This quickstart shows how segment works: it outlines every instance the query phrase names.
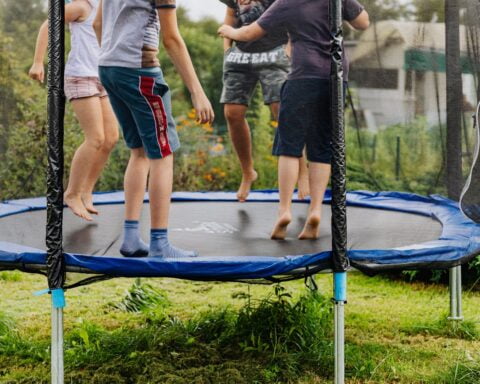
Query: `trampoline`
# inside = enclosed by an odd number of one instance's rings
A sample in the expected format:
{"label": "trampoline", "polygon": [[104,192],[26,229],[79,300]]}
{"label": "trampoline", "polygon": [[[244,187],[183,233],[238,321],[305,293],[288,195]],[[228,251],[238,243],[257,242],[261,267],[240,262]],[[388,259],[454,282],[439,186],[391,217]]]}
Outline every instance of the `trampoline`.
{"label": "trampoline", "polygon": [[[171,219],[171,236],[175,245],[200,251],[201,257],[183,260],[127,259],[118,256],[124,198],[121,192],[95,195],[96,203],[104,205],[96,224],[83,224],[63,210],[63,141],[65,102],[64,91],[64,0],[49,0],[48,134],[48,185],[46,198],[9,201],[0,204],[0,270],[17,270],[46,274],[52,305],[51,373],[53,384],[64,384],[63,320],[65,303],[64,289],[116,277],[167,277],[207,281],[276,282],[307,277],[323,271],[333,272],[333,298],[335,322],[335,384],[345,384],[345,306],[347,302],[347,272],[351,266],[366,273],[373,274],[385,271],[413,269],[450,269],[450,302],[451,320],[461,320],[461,266],[480,253],[480,227],[462,216],[457,203],[439,196],[425,197],[403,193],[346,192],[346,169],[343,88],[342,0],[330,0],[331,65],[332,161],[332,192],[327,193],[324,212],[321,236],[318,241],[299,241],[292,237],[299,232],[301,224],[296,220],[290,227],[290,238],[281,242],[269,240],[269,232],[276,214],[278,193],[274,191],[254,192],[247,204],[238,204],[234,193],[178,193],[174,195]],[[460,30],[457,8],[449,4],[444,31],[448,39],[442,61],[433,53],[429,56],[421,43],[405,53],[409,70],[424,71],[446,69],[448,152],[454,159],[462,155],[461,136],[453,128],[461,126],[461,87],[457,86],[461,77],[458,34]],[[392,73],[383,69],[361,77],[365,80],[377,79],[388,86],[400,79],[406,81],[400,88],[410,89],[411,85],[398,74],[391,81],[385,76]],[[449,187],[461,176],[456,161],[447,161]],[[86,274],[81,282],[70,286],[65,283],[68,271]],[[307,206],[297,200],[294,205],[295,220],[304,218]],[[392,97],[383,95],[377,105],[386,111]],[[149,221],[145,209],[143,235],[147,239]],[[478,23],[475,12],[471,12],[474,25]],[[395,114],[403,103],[395,102]],[[442,115],[436,96],[438,116]]]}
{"label": "trampoline", "polygon": [[[173,242],[184,248],[198,250],[200,257],[186,260],[128,259],[120,256],[119,251],[122,229],[124,196],[122,192],[99,194],[95,196],[96,203],[104,205],[98,218],[94,224],[84,223],[66,211],[64,225],[64,245],[67,271],[116,277],[168,277],[198,280],[270,282],[306,277],[319,272],[332,269],[330,215],[330,207],[324,206],[320,240],[312,241],[299,241],[293,236],[300,232],[307,212],[307,205],[297,200],[293,207],[295,220],[290,227],[290,237],[283,241],[269,240],[269,232],[277,209],[278,193],[274,191],[259,191],[253,193],[248,203],[238,204],[234,193],[176,193],[173,198],[170,229]],[[427,268],[431,269],[450,268],[466,262],[480,253],[480,227],[462,216],[456,203],[438,196],[427,197],[397,192],[382,193],[352,192],[347,195],[349,232],[348,255],[352,266],[367,273],[390,270]],[[0,269],[16,269],[40,273],[46,271],[46,252],[41,250],[45,240],[45,198],[8,201],[0,206]],[[148,197],[146,197],[142,232],[144,237],[148,239]],[[331,203],[331,193],[327,192],[325,204]]]}

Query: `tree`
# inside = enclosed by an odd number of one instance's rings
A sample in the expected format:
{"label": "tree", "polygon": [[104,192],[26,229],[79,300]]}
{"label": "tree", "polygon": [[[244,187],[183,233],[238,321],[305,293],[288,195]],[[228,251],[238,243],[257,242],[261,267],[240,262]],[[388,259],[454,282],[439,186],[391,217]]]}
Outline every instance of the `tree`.
{"label": "tree", "polygon": [[415,7],[415,20],[422,22],[429,22],[433,21],[440,22],[445,22],[445,0],[414,0],[413,3]]}
{"label": "tree", "polygon": [[369,14],[372,21],[391,20],[401,20],[411,17],[412,10],[410,6],[398,0],[363,0],[362,3],[365,7]]}
{"label": "tree", "polygon": [[20,62],[33,55],[37,33],[41,23],[47,18],[44,0],[0,0],[0,14],[2,25],[2,30],[5,36],[11,37],[15,42],[13,48],[16,56]]}
{"label": "tree", "polygon": [[15,78],[11,65],[12,59],[12,53],[7,47],[11,44],[11,40],[0,35],[0,157],[6,150],[10,125],[13,119],[17,117],[16,98],[14,94]]}

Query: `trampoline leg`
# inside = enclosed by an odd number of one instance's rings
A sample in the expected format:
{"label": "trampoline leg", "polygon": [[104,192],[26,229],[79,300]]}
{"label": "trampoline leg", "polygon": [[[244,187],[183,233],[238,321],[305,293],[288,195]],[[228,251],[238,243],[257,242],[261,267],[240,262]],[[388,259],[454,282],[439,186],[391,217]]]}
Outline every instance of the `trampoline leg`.
{"label": "trampoline leg", "polygon": [[[64,353],[63,349],[64,343],[64,332],[63,311],[64,305],[63,290],[59,290],[55,291],[52,291],[52,322],[51,345],[51,371],[52,384],[64,384]],[[63,305],[61,304],[63,299]]]}
{"label": "trampoline leg", "polygon": [[460,321],[464,320],[463,314],[462,301],[462,267],[458,266],[450,269],[449,272],[449,280],[450,302],[450,316],[447,320],[456,321]]}
{"label": "trampoline leg", "polygon": [[334,289],[335,295],[334,299],[335,309],[334,313],[335,329],[335,374],[335,384],[344,384],[345,380],[345,309],[346,299],[347,277],[347,273],[334,273]]}
{"label": "trampoline leg", "polygon": [[310,276],[309,276],[306,281],[306,285],[309,290],[312,291],[318,292],[319,289],[317,284],[316,281],[316,276],[314,275]]}

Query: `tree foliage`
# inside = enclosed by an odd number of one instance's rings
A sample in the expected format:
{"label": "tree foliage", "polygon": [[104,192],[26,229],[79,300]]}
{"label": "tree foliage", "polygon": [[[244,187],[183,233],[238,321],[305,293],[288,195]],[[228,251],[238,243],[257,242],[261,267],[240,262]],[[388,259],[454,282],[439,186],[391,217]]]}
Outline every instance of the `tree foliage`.
{"label": "tree foliage", "polygon": [[1,30],[5,36],[10,37],[16,43],[10,47],[19,58],[26,58],[32,55],[39,26],[46,18],[45,0],[0,0],[0,10]]}
{"label": "tree foliage", "polygon": [[434,21],[439,22],[445,22],[445,0],[414,0],[413,3],[415,7],[415,20],[422,22],[430,22]]}
{"label": "tree foliage", "polygon": [[372,21],[391,20],[400,20],[405,19],[411,16],[412,9],[409,5],[403,2],[396,0],[363,0],[360,2],[364,5],[370,16]]}

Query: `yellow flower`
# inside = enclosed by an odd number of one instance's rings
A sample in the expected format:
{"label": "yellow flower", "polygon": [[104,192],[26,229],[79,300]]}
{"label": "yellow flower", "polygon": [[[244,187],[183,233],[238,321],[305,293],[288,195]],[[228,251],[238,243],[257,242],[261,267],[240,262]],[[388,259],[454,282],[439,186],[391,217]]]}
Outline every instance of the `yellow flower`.
{"label": "yellow flower", "polygon": [[274,128],[278,128],[278,121],[273,120],[273,121],[270,122],[270,125]]}
{"label": "yellow flower", "polygon": [[206,132],[211,133],[213,132],[213,127],[209,124],[211,123],[205,123],[207,124],[203,124],[202,127]]}
{"label": "yellow flower", "polygon": [[215,153],[221,153],[224,149],[224,145],[220,143],[217,144],[211,147],[211,151]]}

